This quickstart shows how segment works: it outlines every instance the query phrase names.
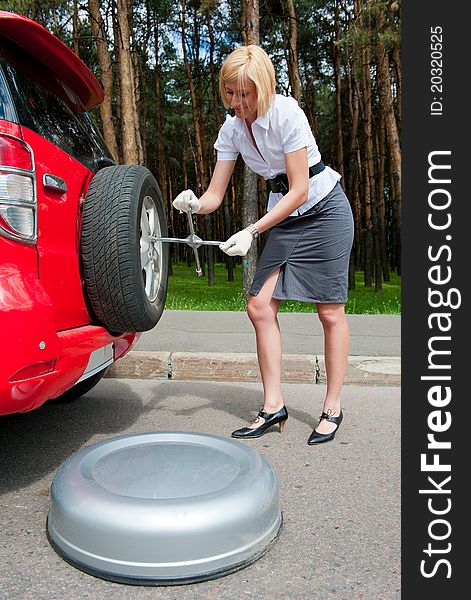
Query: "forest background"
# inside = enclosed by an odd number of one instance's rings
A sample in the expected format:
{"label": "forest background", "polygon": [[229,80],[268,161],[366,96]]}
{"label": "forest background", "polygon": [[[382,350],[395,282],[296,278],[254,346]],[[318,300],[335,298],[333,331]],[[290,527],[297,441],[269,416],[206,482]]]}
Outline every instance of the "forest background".
{"label": "forest background", "polygon": [[[101,106],[92,113],[116,162],[124,164],[144,164],[151,170],[160,185],[171,237],[187,237],[187,221],[170,204],[180,191],[191,188],[200,196],[207,187],[216,158],[213,144],[226,113],[218,94],[218,73],[224,59],[237,44],[260,43],[275,64],[278,93],[295,96],[306,114],[325,162],[340,173],[355,219],[355,238],[350,264],[349,288],[354,289],[361,270],[364,286],[381,294],[383,281],[390,282],[391,272],[400,275],[401,156],[400,151],[401,109],[400,0],[73,0],[2,0],[1,7],[37,20],[69,46],[92,69],[104,88],[105,98]],[[265,182],[239,161],[221,209],[211,215],[197,216],[197,231],[202,238],[224,240],[240,228],[259,218],[266,210],[267,192]],[[263,234],[242,262],[244,292],[251,281],[264,240]],[[218,249],[204,246],[204,265],[209,286],[214,285],[214,259]],[[179,244],[171,244],[171,262],[192,261],[192,250]],[[233,280],[234,260],[224,254],[229,282]]]}

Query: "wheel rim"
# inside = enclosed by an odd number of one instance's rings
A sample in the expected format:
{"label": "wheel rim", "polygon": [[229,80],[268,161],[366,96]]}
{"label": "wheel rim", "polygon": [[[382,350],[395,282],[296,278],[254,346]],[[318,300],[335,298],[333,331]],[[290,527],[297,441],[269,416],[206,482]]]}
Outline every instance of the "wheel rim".
{"label": "wheel rim", "polygon": [[161,231],[159,218],[156,205],[152,197],[146,196],[142,204],[140,224],[140,248],[141,270],[146,295],[151,303],[157,298],[160,286],[163,266],[163,262],[162,242],[158,242],[151,241],[151,237],[161,237]]}

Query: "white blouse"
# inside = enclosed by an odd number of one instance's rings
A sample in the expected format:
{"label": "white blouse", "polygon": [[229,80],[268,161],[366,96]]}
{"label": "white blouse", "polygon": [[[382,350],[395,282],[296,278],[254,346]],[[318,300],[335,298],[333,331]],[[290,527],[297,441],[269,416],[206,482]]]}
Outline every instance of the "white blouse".
{"label": "white blouse", "polygon": [[[274,100],[266,113],[256,119],[252,125],[252,132],[258,147],[258,151],[251,140],[247,125],[244,119],[228,115],[220,130],[214,147],[217,151],[217,160],[235,160],[240,154],[249,168],[266,179],[271,179],[281,173],[286,173],[285,154],[307,147],[308,165],[313,166],[321,160],[321,156],[305,114],[294,98],[276,94]],[[341,178],[340,174],[327,166],[324,170],[310,179],[308,198],[292,215],[303,214],[328,194]],[[268,212],[282,198],[282,194],[270,192],[267,208]]]}

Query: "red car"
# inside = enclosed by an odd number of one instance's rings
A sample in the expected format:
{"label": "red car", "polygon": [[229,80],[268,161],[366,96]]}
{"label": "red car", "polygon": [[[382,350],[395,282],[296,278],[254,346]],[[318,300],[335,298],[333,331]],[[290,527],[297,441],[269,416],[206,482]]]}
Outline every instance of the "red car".
{"label": "red car", "polygon": [[116,165],[88,111],[102,102],[104,92],[93,74],[69,48],[39,24],[11,12],[0,11],[0,331],[3,339],[0,364],[0,415],[31,410],[54,398],[70,399],[82,395],[98,382],[110,364],[124,355],[135,342],[140,332],[154,328],[162,314],[167,290],[167,245],[153,238],[167,236],[165,213],[158,185],[148,168],[135,165]]}

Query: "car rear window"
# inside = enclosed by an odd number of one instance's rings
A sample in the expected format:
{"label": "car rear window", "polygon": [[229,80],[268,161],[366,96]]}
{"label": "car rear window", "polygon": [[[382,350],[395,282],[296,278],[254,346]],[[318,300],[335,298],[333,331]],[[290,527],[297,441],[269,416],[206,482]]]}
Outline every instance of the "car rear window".
{"label": "car rear window", "polygon": [[14,103],[19,123],[37,133],[63,150],[94,172],[101,166],[113,164],[109,150],[89,114],[84,111],[76,95],[43,63],[9,40],[5,45],[2,40],[0,55],[0,63]]}
{"label": "car rear window", "polygon": [[0,69],[0,119],[2,119],[15,122],[17,119],[16,115],[10,94],[1,68]]}

